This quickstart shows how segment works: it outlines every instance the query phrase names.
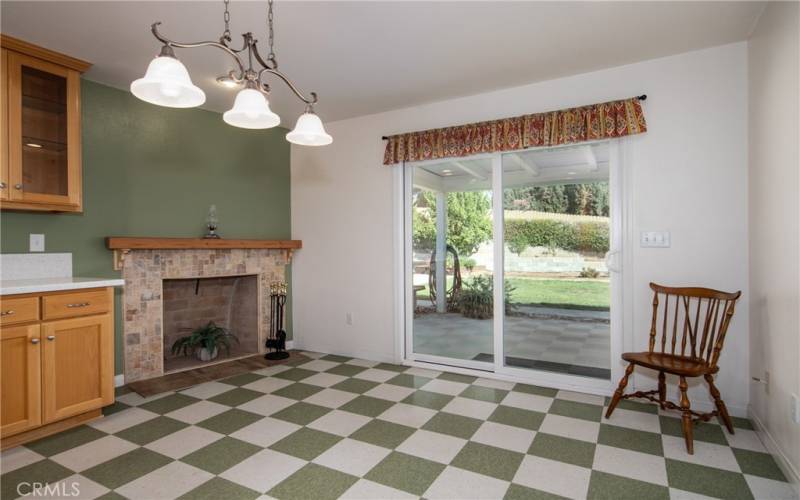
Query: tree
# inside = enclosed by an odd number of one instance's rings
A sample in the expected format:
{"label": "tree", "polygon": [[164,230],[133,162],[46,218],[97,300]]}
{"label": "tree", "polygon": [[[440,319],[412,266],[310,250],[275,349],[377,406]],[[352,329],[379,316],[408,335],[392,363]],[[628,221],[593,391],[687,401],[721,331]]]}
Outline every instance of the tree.
{"label": "tree", "polygon": [[[447,243],[455,248],[460,256],[468,256],[474,254],[482,243],[489,241],[492,237],[492,224],[490,216],[491,206],[491,200],[485,192],[478,191],[474,192],[456,192],[447,194]],[[416,248],[430,250],[434,250],[436,237],[436,197],[434,193],[421,190],[416,196],[412,218],[413,241]]]}

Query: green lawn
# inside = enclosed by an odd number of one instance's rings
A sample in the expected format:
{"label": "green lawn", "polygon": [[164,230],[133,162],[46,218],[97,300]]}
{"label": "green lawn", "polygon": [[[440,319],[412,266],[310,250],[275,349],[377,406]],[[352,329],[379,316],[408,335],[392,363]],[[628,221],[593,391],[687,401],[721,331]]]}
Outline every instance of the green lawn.
{"label": "green lawn", "polygon": [[[609,283],[602,281],[579,280],[538,279],[514,277],[508,280],[515,289],[512,295],[512,302],[516,304],[524,304],[562,307],[563,308],[608,310],[610,306],[610,296]],[[428,299],[427,287],[416,294],[419,300]],[[452,278],[448,276],[448,287],[452,282]],[[463,280],[468,283],[469,278]]]}

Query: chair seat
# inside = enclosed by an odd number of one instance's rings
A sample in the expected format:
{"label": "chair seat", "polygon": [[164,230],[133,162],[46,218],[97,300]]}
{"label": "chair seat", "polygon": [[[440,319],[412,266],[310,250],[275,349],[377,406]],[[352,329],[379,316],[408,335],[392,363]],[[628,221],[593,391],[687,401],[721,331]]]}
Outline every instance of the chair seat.
{"label": "chair seat", "polygon": [[715,373],[718,368],[711,368],[707,362],[702,359],[661,353],[641,352],[622,353],[622,359],[629,362],[659,371],[664,371],[672,374],[695,377],[703,375],[707,373]]}

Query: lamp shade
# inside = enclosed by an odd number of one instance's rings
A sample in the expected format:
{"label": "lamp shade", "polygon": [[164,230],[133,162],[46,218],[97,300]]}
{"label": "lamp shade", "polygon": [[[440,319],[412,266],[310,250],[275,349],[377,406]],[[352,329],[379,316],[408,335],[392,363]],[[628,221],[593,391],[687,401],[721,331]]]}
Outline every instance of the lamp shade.
{"label": "lamp shade", "polygon": [[226,111],[223,115],[223,120],[230,125],[242,128],[255,129],[264,129],[277,126],[280,122],[280,117],[270,110],[268,102],[264,94],[253,88],[246,88],[238,92],[232,109]]}
{"label": "lamp shade", "polygon": [[141,100],[157,105],[176,108],[188,108],[202,105],[206,99],[204,92],[193,84],[184,65],[177,58],[161,55],[151,61],[147,69],[145,76],[132,82],[130,88],[132,93]]}
{"label": "lamp shade", "polygon": [[314,113],[310,111],[301,115],[298,119],[295,128],[285,136],[288,141],[298,145],[315,146],[322,146],[331,144],[333,140],[331,136],[327,134],[319,117]]}

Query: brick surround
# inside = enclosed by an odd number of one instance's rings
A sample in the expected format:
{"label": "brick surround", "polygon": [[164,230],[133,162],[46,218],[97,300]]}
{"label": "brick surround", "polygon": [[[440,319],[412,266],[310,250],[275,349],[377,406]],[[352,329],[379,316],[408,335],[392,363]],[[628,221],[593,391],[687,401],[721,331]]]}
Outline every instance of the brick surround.
{"label": "brick surround", "polygon": [[257,275],[259,299],[258,350],[263,351],[263,341],[269,327],[269,284],[274,281],[285,281],[285,266],[288,262],[286,253],[280,250],[262,249],[187,249],[183,250],[133,250],[126,255],[122,272],[125,283],[123,296],[124,310],[124,373],[126,382],[161,376],[164,372],[163,279],[204,278],[251,275]]}

